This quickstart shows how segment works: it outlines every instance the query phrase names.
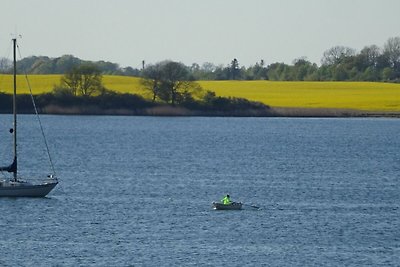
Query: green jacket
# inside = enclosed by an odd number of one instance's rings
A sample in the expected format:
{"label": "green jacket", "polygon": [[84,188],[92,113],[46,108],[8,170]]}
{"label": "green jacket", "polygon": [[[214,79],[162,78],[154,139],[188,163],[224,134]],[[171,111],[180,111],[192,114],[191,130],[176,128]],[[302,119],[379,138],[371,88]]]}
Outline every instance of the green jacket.
{"label": "green jacket", "polygon": [[231,201],[229,197],[227,196],[226,196],[220,201],[224,204],[227,205],[231,203]]}

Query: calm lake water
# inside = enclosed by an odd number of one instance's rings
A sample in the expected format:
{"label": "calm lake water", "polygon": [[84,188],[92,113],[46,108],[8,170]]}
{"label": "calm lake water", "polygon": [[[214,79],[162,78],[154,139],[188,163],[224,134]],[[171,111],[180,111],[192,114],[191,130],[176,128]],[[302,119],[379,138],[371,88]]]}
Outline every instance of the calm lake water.
{"label": "calm lake water", "polygon": [[[1,198],[0,266],[292,266],[400,266],[400,119],[300,119],[278,118],[196,118],[79,116],[43,116],[42,120],[60,183],[48,197],[41,199]],[[19,116],[19,144],[21,176],[46,174],[51,171],[43,153],[42,144],[34,116]],[[11,135],[7,132],[12,123],[9,114],[0,116],[0,157],[3,166],[11,162]],[[213,211],[210,202],[220,200],[228,192],[234,200],[261,206],[260,211],[248,206],[242,211]]]}

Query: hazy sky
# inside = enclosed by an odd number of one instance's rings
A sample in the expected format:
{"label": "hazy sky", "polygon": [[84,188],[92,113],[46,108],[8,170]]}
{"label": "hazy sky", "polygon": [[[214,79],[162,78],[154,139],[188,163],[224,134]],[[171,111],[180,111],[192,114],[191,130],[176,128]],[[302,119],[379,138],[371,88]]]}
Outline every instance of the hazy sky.
{"label": "hazy sky", "polygon": [[324,51],[336,45],[348,46],[360,51],[364,46],[375,44],[381,48],[389,37],[400,36],[400,0],[157,0],[0,0],[1,13],[0,20],[0,57],[6,57],[11,45],[11,34],[16,31],[23,36],[19,41],[22,56],[41,55],[56,57],[68,54],[87,60],[104,60],[139,68],[142,60],[152,64],[167,59],[183,62],[186,66],[194,62],[201,64],[207,62],[226,65],[234,58],[238,59],[240,65],[250,66],[263,59],[268,64],[275,62],[283,62],[291,64],[294,59],[302,57],[319,64]]}

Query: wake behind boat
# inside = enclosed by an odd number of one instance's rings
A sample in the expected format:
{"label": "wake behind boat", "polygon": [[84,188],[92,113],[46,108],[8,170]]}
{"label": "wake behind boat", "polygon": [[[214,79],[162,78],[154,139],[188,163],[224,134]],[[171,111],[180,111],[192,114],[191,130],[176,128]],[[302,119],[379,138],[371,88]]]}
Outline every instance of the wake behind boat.
{"label": "wake behind boat", "polygon": [[[13,77],[14,81],[13,100],[13,128],[11,128],[9,132],[13,134],[13,150],[14,158],[12,164],[8,166],[4,167],[0,167],[0,173],[6,172],[13,173],[13,177],[8,180],[4,180],[6,179],[0,181],[0,197],[45,197],[58,183],[58,181],[54,174],[48,176],[46,180],[40,183],[36,184],[30,183],[26,181],[20,180],[18,176],[17,143],[17,110],[16,99],[17,95],[16,76],[16,39],[12,39],[13,43]],[[45,141],[48,154],[52,168],[54,173],[54,168],[51,160],[46,141]],[[35,111],[38,116],[37,110],[34,104]]]}

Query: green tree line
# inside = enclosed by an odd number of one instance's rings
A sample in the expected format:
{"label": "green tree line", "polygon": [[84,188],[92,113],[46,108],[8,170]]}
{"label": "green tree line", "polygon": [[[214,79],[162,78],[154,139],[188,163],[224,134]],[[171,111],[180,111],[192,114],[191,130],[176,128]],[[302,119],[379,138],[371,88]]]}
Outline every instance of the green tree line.
{"label": "green tree line", "polygon": [[[75,68],[81,65],[94,65],[103,75],[117,75],[138,76],[140,75],[140,71],[131,67],[122,68],[118,64],[105,61],[85,61],[71,55],[64,55],[57,58],[52,58],[45,56],[33,56],[24,58],[18,61],[17,66],[17,73],[38,74],[65,74],[73,68]],[[10,74],[13,72],[12,63],[9,59],[1,58],[0,61],[0,73],[6,74]]]}
{"label": "green tree line", "polygon": [[207,63],[200,66],[197,64],[193,64],[190,69],[195,79],[202,80],[263,80],[286,81],[371,81],[400,82],[400,37],[388,38],[382,49],[376,45],[366,46],[358,53],[354,49],[343,46],[335,46],[325,51],[321,60],[320,66],[307,60],[306,58],[299,58],[294,60],[292,65],[281,63],[273,63],[267,66],[263,60],[247,68],[243,66],[241,68],[237,59],[233,59],[227,66],[215,66],[211,63]]}
{"label": "green tree line", "polygon": [[[192,80],[267,80],[290,81],[369,81],[400,82],[400,37],[394,37],[388,39],[382,48],[375,45],[366,46],[359,52],[349,47],[341,46],[335,46],[325,51],[322,56],[320,66],[301,57],[288,64],[278,62],[267,65],[263,59],[248,67],[240,66],[239,59],[235,58],[225,65],[216,65],[212,63],[194,64],[187,66],[183,65],[185,74]],[[30,57],[22,59],[18,63],[19,72],[25,71],[30,74],[65,74],[75,67],[90,64],[96,66],[101,74],[116,75],[125,75],[143,77],[149,76],[149,69],[159,64],[144,66],[140,69],[130,67],[122,68],[117,64],[109,62],[100,61],[94,62],[84,61],[70,55],[65,55],[59,58],[39,57]],[[11,73],[12,69],[9,60],[0,59],[0,73]]]}

